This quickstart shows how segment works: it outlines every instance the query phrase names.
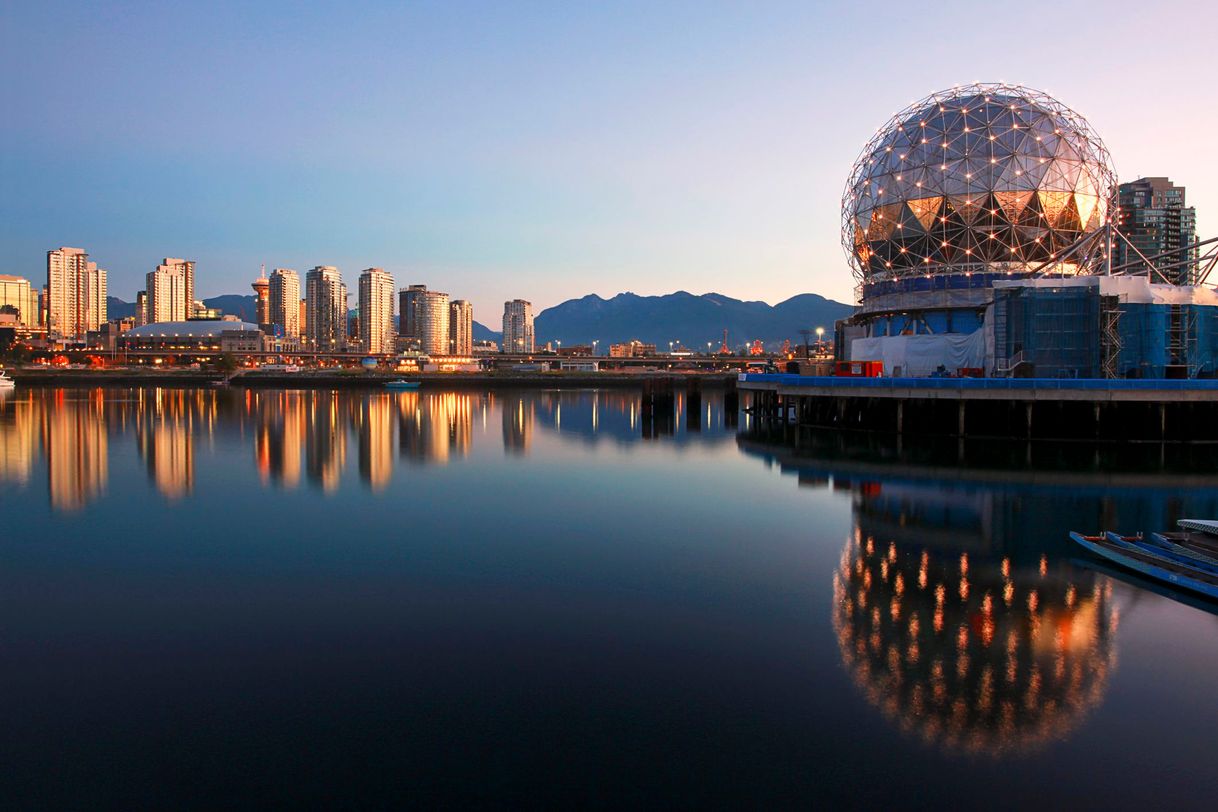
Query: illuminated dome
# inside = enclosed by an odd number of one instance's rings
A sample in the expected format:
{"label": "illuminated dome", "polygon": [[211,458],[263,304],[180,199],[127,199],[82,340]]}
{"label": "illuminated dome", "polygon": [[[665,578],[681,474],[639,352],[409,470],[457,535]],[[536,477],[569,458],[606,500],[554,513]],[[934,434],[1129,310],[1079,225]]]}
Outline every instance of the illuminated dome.
{"label": "illuminated dome", "polygon": [[964,554],[941,554],[856,536],[846,546],[834,582],[833,620],[843,663],[868,700],[906,733],[948,750],[990,755],[1033,751],[1070,733],[1103,696],[1116,659],[1115,633],[1117,618],[1106,579],[1078,585],[1047,572],[1046,562],[1026,573],[1013,569],[1010,559],[982,561]]}
{"label": "illuminated dome", "polygon": [[984,270],[990,273],[1027,273],[1059,260],[1080,238],[1106,224],[1115,189],[1115,176],[1106,147],[1082,117],[1048,95],[1016,85],[976,84],[936,93],[896,114],[866,145],[850,174],[842,201],[843,243],[858,281],[868,283],[919,275],[956,274]]}

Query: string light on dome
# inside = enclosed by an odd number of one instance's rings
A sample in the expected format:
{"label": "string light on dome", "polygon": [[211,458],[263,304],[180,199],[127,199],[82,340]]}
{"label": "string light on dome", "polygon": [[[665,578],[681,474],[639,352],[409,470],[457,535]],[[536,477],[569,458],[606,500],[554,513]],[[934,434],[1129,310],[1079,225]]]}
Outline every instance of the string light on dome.
{"label": "string light on dome", "polygon": [[[1028,262],[1044,261],[1050,247],[1069,246],[1113,215],[1102,204],[1115,182],[1104,146],[1077,113],[1036,91],[1017,86],[993,84],[937,93],[891,117],[862,152],[843,196],[843,243],[857,278],[865,282],[870,268],[883,269],[884,256],[900,255],[900,241],[924,235],[936,219],[944,230],[944,255],[923,256],[923,265],[941,264],[949,270],[954,262],[945,255],[952,246],[990,244],[989,227],[995,220],[974,221],[970,206],[989,202],[993,193],[1031,193],[1033,206],[1022,210],[1036,213],[1037,223],[1054,230],[1038,239],[1035,234],[1012,233],[1013,252]],[[905,184],[904,173],[888,175],[894,165],[884,155],[898,152],[902,169],[911,172],[936,166],[918,149],[899,154],[899,139],[930,146],[930,125],[942,150],[938,176]],[[1074,195],[1080,168],[1086,171],[1098,193],[1101,216],[1088,218],[1090,225],[1078,225],[1076,206],[1063,204],[1057,194]],[[990,159],[983,163],[1003,169],[986,173],[972,172],[975,150],[967,149],[967,136],[981,130],[992,144],[1001,135],[1027,130],[1033,138],[1004,140],[1004,147],[976,157]],[[1079,154],[1072,160],[1058,161],[1067,177],[1053,173],[1027,172],[1022,168],[1033,163],[1044,168],[1054,156],[1043,145],[1042,134],[1051,132],[1065,139]],[[881,197],[890,204],[909,204],[918,217],[902,222],[900,216],[879,217],[876,208]],[[891,177],[899,186],[878,191],[876,179]],[[953,197],[963,190],[984,196],[979,199]],[[898,264],[889,278],[898,278],[910,266]],[[886,227],[862,226],[866,220],[885,223]],[[938,204],[930,204],[928,186],[937,196]],[[955,262],[973,254],[962,248]],[[996,220],[1001,212],[995,208],[987,210]],[[1013,113],[1005,122],[1000,111]],[[1073,213],[1073,221],[1058,222]],[[986,106],[977,106],[976,99],[984,99]]]}

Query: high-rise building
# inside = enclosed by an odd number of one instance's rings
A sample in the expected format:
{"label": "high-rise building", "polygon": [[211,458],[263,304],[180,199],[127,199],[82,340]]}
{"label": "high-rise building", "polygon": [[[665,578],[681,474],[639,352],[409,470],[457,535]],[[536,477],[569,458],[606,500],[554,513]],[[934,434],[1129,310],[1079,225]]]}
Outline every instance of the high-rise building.
{"label": "high-rise building", "polygon": [[269,283],[265,274],[265,265],[263,265],[258,279],[250,284],[255,294],[255,310],[257,324],[271,324],[269,301]]}
{"label": "high-rise building", "polygon": [[280,325],[286,338],[299,338],[303,331],[299,276],[295,270],[283,268],[275,268],[268,282],[268,323]]}
{"label": "high-rise building", "polygon": [[338,268],[331,266],[317,266],[306,273],[307,336],[318,351],[335,351],[345,349],[347,338],[347,290]]}
{"label": "high-rise building", "polygon": [[450,303],[449,327],[450,351],[453,355],[465,357],[471,356],[473,351],[473,341],[472,337],[473,315],[472,305],[467,300],[455,300]]}
{"label": "high-rise building", "polygon": [[[1146,259],[1162,271],[1169,281],[1179,284],[1196,284],[1196,249],[1187,257],[1178,251],[1196,242],[1196,209],[1185,205],[1185,187],[1175,185],[1167,177],[1147,177],[1118,185],[1118,229],[1137,251],[1123,240],[1116,240],[1114,264],[1119,265]],[[1185,266],[1178,264],[1190,260]]]}
{"label": "high-rise building", "polygon": [[148,323],[189,319],[195,302],[195,262],[179,258],[164,258],[154,271],[148,274],[146,288],[148,296]]}
{"label": "high-rise building", "polygon": [[308,315],[308,306],[307,299],[301,298],[299,305],[299,327],[300,331],[299,335],[302,337],[307,337]]}
{"label": "high-rise building", "polygon": [[148,296],[145,290],[137,291],[135,306],[135,322],[137,327],[148,324]]}
{"label": "high-rise building", "polygon": [[63,247],[47,252],[47,327],[52,336],[72,339],[83,338],[88,331],[99,329],[101,324],[107,320],[107,272],[88,260],[87,251],[78,248]]}
{"label": "high-rise building", "polygon": [[427,290],[426,285],[416,284],[399,291],[399,334],[415,343],[420,352],[430,355],[446,355],[449,351],[449,294]]}
{"label": "high-rise building", "polygon": [[435,291],[426,291],[416,304],[417,327],[419,334],[421,352],[430,355],[447,355],[449,351],[449,294]]}
{"label": "high-rise building", "polygon": [[416,284],[399,290],[399,335],[410,339],[421,340],[421,332],[418,326],[418,303],[427,294],[426,285]]}
{"label": "high-rise building", "polygon": [[395,334],[393,326],[394,292],[394,281],[391,275],[380,268],[369,268],[361,273],[359,280],[358,305],[359,321],[359,341],[364,352],[377,354],[394,352]]}
{"label": "high-rise building", "polygon": [[8,308],[16,311],[17,324],[27,327],[37,327],[39,322],[38,294],[27,279],[21,277],[0,274],[0,308]]}
{"label": "high-rise building", "polygon": [[192,262],[168,258],[153,271],[146,274],[147,314],[148,323],[185,321],[191,318],[194,304],[189,292],[186,265],[194,266]]}
{"label": "high-rise building", "polygon": [[503,337],[501,352],[508,353],[530,353],[535,351],[535,343],[534,320],[531,303],[524,300],[516,299],[505,303],[502,325]]}

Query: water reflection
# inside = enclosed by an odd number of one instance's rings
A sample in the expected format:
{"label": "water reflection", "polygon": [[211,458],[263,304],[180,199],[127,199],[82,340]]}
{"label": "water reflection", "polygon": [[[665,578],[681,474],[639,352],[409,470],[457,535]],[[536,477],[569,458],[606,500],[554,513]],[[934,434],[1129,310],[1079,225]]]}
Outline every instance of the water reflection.
{"label": "water reflection", "polygon": [[194,480],[193,444],[194,440],[193,425],[197,412],[190,408],[185,391],[154,390],[137,415],[137,438],[140,454],[145,461],[149,477],[160,494],[170,500],[180,499],[192,492]]}
{"label": "water reflection", "polygon": [[[27,430],[41,429],[41,442],[45,450],[49,494],[52,506],[58,510],[75,511],[103,492],[108,481],[108,437],[103,420],[101,398],[94,397],[83,401],[66,399],[58,392],[50,408],[42,404],[28,408],[33,414],[27,424]],[[33,445],[26,442],[27,449]]]}
{"label": "water reflection", "polygon": [[[932,447],[889,448],[866,436],[846,441],[841,434],[812,437],[798,444],[751,432],[738,438],[743,451],[796,476],[800,486],[829,488],[850,493],[853,525],[833,575],[832,622],[844,667],[865,698],[902,731],[929,745],[953,751],[993,755],[1032,752],[1070,735],[1103,699],[1117,660],[1118,607],[1111,579],[1077,563],[1081,555],[1065,537],[1069,528],[1166,528],[1182,515],[1218,515],[1218,478],[1186,464],[1181,471],[1157,464],[1167,452],[1155,447],[1125,470],[1105,458],[1092,470],[1063,471],[1026,462],[1051,451],[986,449],[984,458],[1023,461],[1015,467],[949,467]],[[1084,454],[1104,458],[1112,452],[1090,448]],[[1131,592],[1133,605],[1149,593]]]}
{"label": "water reflection", "polygon": [[844,550],[834,581],[833,623],[845,667],[869,701],[906,732],[949,749],[991,754],[1034,750],[1055,739],[1065,737],[1102,698],[1116,658],[1117,611],[1111,601],[1111,585],[1101,578],[1013,567],[1010,558],[996,560],[877,539],[857,531]]}
{"label": "water reflection", "polygon": [[725,413],[722,396],[712,392],[689,399],[682,392],[661,408],[671,415],[643,420],[642,396],[636,391],[519,391],[466,393],[423,390],[403,393],[273,390],[159,389],[96,389],[24,389],[0,398],[0,482],[28,488],[41,464],[46,472],[50,504],[57,511],[77,511],[105,495],[111,454],[133,445],[155,491],[168,501],[180,500],[194,494],[199,453],[218,433],[250,443],[252,464],[261,485],[291,490],[305,483],[327,494],[335,493],[350,474],[348,456],[354,456],[359,483],[376,493],[392,484],[396,465],[444,465],[467,459],[477,448],[514,457],[529,457],[540,434],[561,442],[630,444],[659,439],[673,443],[730,441],[735,414]]}
{"label": "water reflection", "polygon": [[300,482],[302,469],[301,457],[303,452],[306,427],[306,417],[303,392],[281,392],[274,398],[269,398],[262,404],[264,409],[258,422],[255,434],[255,452],[256,466],[263,484],[270,483],[289,489],[295,488]]}
{"label": "water reflection", "polygon": [[399,453],[404,460],[417,463],[447,464],[451,459],[467,457],[472,446],[474,414],[476,409],[484,414],[491,404],[490,399],[484,396],[449,392],[435,393],[401,392],[397,395],[395,406],[397,410],[399,431]]}

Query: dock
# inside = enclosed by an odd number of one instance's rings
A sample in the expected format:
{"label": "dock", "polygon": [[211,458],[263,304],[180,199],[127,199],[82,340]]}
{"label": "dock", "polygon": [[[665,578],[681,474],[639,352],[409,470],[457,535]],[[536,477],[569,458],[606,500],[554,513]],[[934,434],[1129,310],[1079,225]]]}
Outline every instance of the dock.
{"label": "dock", "polygon": [[1144,380],[1133,379],[937,378],[826,377],[783,374],[740,374],[737,385],[746,412],[755,420],[781,425],[895,433],[905,435],[1019,439],[1154,442],[1218,442],[1218,379]]}

